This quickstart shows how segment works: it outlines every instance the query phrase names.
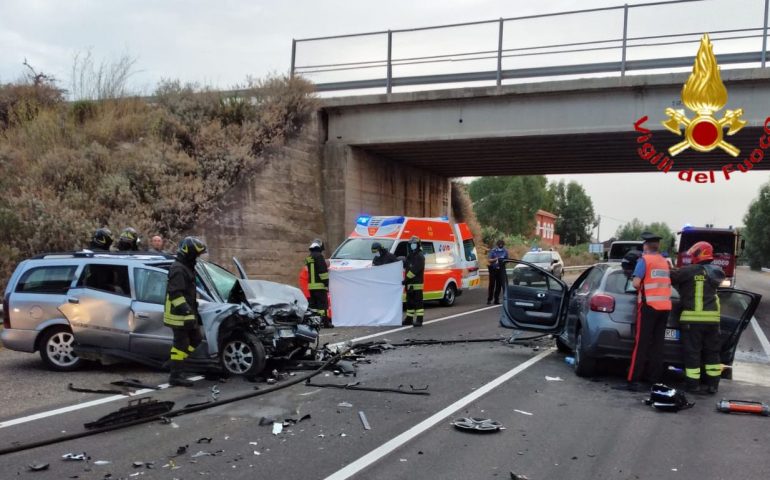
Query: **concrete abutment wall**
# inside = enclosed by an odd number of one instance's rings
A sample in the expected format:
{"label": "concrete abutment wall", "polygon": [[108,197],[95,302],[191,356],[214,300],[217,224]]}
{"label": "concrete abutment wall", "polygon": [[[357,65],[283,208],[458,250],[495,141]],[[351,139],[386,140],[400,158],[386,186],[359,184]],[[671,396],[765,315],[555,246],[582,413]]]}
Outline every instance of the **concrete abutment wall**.
{"label": "concrete abutment wall", "polygon": [[296,285],[309,242],[317,236],[325,240],[327,257],[351,231],[358,216],[364,214],[375,215],[443,216],[451,214],[451,186],[449,178],[406,166],[343,143],[322,143],[326,136],[324,123],[314,119],[303,128],[298,136],[266,157],[256,172],[245,178],[223,198],[216,210],[205,215],[192,232],[205,238],[209,246],[211,260],[234,271],[231,258],[237,256],[250,277]]}

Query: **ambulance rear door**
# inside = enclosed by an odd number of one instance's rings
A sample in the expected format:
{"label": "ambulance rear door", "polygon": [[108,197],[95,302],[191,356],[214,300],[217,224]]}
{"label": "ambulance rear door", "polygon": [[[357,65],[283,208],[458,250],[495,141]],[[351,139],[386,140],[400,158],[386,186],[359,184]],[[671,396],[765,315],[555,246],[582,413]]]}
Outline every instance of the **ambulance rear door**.
{"label": "ambulance rear door", "polygon": [[462,277],[462,289],[471,289],[478,288],[481,282],[480,278],[478,256],[473,236],[467,224],[463,223],[458,223],[453,226],[459,249],[461,259]]}

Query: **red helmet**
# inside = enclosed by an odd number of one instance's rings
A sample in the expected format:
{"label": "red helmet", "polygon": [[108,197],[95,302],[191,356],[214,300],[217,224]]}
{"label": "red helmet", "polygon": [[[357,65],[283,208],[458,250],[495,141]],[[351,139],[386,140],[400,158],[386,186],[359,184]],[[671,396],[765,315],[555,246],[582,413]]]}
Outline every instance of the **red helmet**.
{"label": "red helmet", "polygon": [[699,241],[692,246],[686,253],[691,256],[693,264],[701,263],[709,260],[713,260],[713,248],[711,244],[705,241]]}

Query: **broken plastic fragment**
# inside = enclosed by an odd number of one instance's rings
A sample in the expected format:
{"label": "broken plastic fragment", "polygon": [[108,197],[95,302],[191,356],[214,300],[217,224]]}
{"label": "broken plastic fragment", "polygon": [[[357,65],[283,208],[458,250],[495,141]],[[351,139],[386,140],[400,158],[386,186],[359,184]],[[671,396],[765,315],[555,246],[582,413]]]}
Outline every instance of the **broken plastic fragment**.
{"label": "broken plastic fragment", "polygon": [[473,418],[469,418],[459,418],[452,422],[452,425],[461,430],[477,432],[494,432],[502,429],[502,424],[491,419]]}
{"label": "broken plastic fragment", "polygon": [[529,412],[524,411],[516,409],[514,409],[515,412],[530,416],[534,415],[533,414]]}
{"label": "broken plastic fragment", "polygon": [[513,472],[510,472],[511,479],[514,480],[529,480],[529,478],[525,475],[517,474]]}
{"label": "broken plastic fragment", "polygon": [[310,414],[306,414],[300,418],[299,421],[300,422],[304,421],[305,420],[311,419],[311,415]]}
{"label": "broken plastic fragment", "polygon": [[212,442],[212,438],[210,437],[201,437],[195,442],[198,444],[206,443],[209,444]]}
{"label": "broken plastic fragment", "polygon": [[255,446],[259,443],[255,441],[249,442],[250,445],[253,445]]}
{"label": "broken plastic fragment", "polygon": [[36,463],[28,465],[29,470],[32,471],[43,471],[48,469],[50,464],[46,463]]}
{"label": "broken plastic fragment", "polygon": [[102,460],[98,460],[92,463],[95,465],[99,465],[98,466],[111,464],[112,462],[110,461]]}
{"label": "broken plastic fragment", "polygon": [[176,455],[182,455],[186,453],[189,446],[190,445],[186,445],[182,446],[179,446],[176,452]]}
{"label": "broken plastic fragment", "polygon": [[258,451],[254,450],[253,453],[256,456],[258,456],[262,454]]}
{"label": "broken plastic fragment", "polygon": [[557,376],[557,377],[544,376],[547,381],[563,381],[563,379]]}
{"label": "broken plastic fragment", "polygon": [[351,403],[347,402],[342,402],[338,404],[338,407],[352,408],[353,406]]}
{"label": "broken plastic fragment", "polygon": [[138,461],[134,461],[133,463],[133,467],[136,468],[140,468],[145,466],[146,464],[146,462]]}
{"label": "broken plastic fragment", "polygon": [[278,422],[274,422],[272,431],[273,435],[277,435],[281,433],[283,429],[283,424]]}
{"label": "broken plastic fragment", "polygon": [[370,430],[371,428],[367,418],[364,412],[359,410],[358,414],[363,426],[365,430]]}
{"label": "broken plastic fragment", "polygon": [[69,453],[62,455],[62,459],[66,461],[82,461],[86,460],[87,456],[85,452],[79,454]]}

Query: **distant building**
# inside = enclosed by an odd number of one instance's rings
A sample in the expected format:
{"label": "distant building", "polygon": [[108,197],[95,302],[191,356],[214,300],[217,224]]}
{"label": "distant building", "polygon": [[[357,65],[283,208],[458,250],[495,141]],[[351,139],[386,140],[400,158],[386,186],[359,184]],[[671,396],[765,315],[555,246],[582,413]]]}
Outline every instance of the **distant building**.
{"label": "distant building", "polygon": [[541,245],[550,245],[548,246],[558,245],[560,241],[559,235],[555,234],[555,227],[556,215],[552,213],[542,210],[537,210],[535,218],[535,225],[536,225],[534,234],[537,239],[539,237]]}

